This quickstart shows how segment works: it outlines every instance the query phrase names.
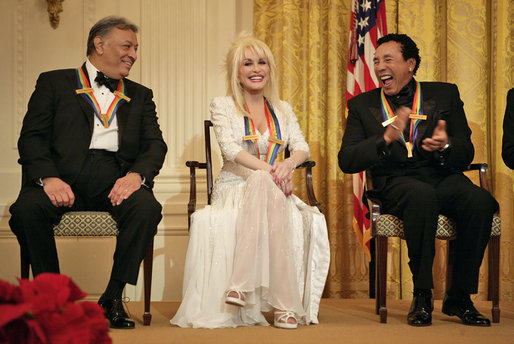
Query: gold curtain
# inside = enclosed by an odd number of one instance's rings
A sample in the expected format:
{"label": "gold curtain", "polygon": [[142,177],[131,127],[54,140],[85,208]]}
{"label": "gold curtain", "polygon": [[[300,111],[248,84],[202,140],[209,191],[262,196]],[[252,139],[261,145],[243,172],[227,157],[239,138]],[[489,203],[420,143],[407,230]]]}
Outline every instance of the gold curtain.
{"label": "gold curtain", "polygon": [[[366,297],[368,293],[368,262],[355,237],[352,227],[352,177],[339,172],[337,155],[344,130],[344,117],[349,20],[352,0],[254,0],[254,34],[265,41],[273,51],[276,59],[282,98],[292,104],[311,149],[311,160],[317,161],[313,178],[317,197],[322,204],[327,221],[331,246],[331,263],[325,297]],[[514,174],[501,161],[501,135],[506,93],[514,84],[513,26],[514,2],[507,0],[386,0],[388,32],[407,33],[418,43],[422,60],[417,76],[418,80],[446,81],[458,84],[470,127],[473,131],[472,139],[476,149],[475,162],[488,162],[490,185],[501,207],[502,227],[501,254],[501,300],[514,300],[514,258],[511,252],[513,248]],[[412,290],[411,276],[407,263],[405,243],[390,238],[388,264],[388,295],[409,298]],[[441,298],[444,291],[445,243],[438,242],[434,266],[435,296]],[[484,263],[480,279],[479,298],[485,298],[487,287]],[[305,191],[301,187],[296,193],[305,197]]]}

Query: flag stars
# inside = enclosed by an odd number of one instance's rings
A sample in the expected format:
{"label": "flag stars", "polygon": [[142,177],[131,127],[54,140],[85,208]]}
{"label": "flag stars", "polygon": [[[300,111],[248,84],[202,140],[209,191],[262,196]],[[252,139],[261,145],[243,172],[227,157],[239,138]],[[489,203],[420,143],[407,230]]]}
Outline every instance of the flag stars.
{"label": "flag stars", "polygon": [[361,19],[358,24],[359,25],[361,30],[362,30],[366,27],[368,26],[368,21],[369,17],[364,17],[366,18],[361,18]]}
{"label": "flag stars", "polygon": [[361,4],[361,6],[364,12],[365,12],[371,9],[371,5],[372,5],[370,1],[368,0],[365,1],[365,2]]}
{"label": "flag stars", "polygon": [[361,35],[359,35],[358,42],[359,46],[364,45],[365,41],[364,43],[365,37]]}

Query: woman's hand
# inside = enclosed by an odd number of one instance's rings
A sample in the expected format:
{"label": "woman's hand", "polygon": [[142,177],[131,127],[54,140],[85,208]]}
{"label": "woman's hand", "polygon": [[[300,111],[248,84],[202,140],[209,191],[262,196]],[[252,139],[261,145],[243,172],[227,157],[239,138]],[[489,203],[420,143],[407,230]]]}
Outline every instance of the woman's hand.
{"label": "woman's hand", "polygon": [[[281,182],[277,183],[278,188],[279,187],[286,197],[289,197],[292,193],[294,189],[294,186],[292,182],[292,178],[286,178],[287,179],[283,179]],[[292,173],[291,176],[292,177]]]}
{"label": "woman's hand", "polygon": [[277,185],[281,182],[287,178],[290,180],[292,176],[292,174],[296,166],[295,162],[290,158],[280,162],[275,162],[272,167],[271,172],[275,182]]}

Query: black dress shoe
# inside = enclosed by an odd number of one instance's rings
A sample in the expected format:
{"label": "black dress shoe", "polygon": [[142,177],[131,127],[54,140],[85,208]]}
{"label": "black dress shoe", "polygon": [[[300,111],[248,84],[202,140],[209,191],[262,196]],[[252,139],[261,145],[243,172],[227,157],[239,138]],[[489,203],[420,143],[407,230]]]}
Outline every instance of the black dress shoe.
{"label": "black dress shoe", "polygon": [[105,317],[109,320],[110,326],[111,328],[122,329],[133,329],[135,326],[135,322],[129,318],[128,314],[124,310],[122,301],[119,299],[109,300],[101,299],[97,302],[104,310]]}
{"label": "black dress shoe", "polygon": [[431,325],[432,316],[431,318],[433,308],[432,303],[432,298],[429,296],[415,295],[412,302],[408,315],[407,319],[409,325],[414,326],[427,326]]}
{"label": "black dress shoe", "polygon": [[443,300],[442,311],[443,313],[451,316],[455,315],[461,319],[464,324],[474,326],[490,326],[490,320],[485,317],[479,313],[477,309],[474,307],[473,303],[468,295],[464,297],[460,298],[449,298],[447,294]]}

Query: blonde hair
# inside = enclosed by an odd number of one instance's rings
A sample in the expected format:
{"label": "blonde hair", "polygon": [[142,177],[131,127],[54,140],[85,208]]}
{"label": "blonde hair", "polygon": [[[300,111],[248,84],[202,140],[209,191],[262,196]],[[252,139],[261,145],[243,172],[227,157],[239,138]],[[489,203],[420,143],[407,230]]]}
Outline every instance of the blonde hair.
{"label": "blonde hair", "polygon": [[242,115],[249,115],[245,108],[245,103],[243,89],[238,78],[239,69],[245,57],[245,52],[248,48],[252,50],[261,58],[266,59],[270,69],[269,79],[263,91],[264,95],[272,105],[274,107],[280,107],[280,99],[278,95],[278,88],[276,78],[276,67],[273,55],[270,49],[265,43],[246,32],[241,32],[234,41],[226,56],[225,65],[227,76],[227,96],[232,97],[237,108]]}

